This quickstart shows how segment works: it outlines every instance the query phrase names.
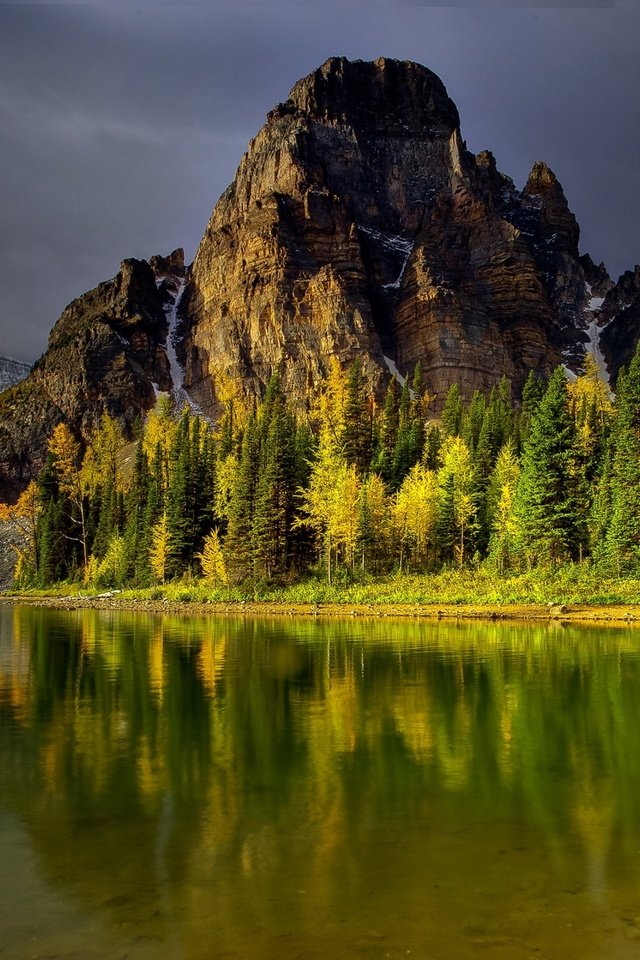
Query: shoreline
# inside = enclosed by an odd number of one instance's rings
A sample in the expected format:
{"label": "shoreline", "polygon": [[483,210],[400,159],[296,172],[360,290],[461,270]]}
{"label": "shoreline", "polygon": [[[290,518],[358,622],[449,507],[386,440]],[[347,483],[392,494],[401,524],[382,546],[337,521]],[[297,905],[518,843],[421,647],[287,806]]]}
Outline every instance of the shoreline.
{"label": "shoreline", "polygon": [[350,619],[409,619],[435,621],[447,620],[522,621],[573,623],[612,623],[640,626],[640,605],[624,604],[599,605],[579,604],[550,605],[530,603],[504,604],[454,603],[393,603],[367,604],[326,602],[308,603],[261,601],[218,601],[214,602],[157,600],[128,598],[116,596],[33,596],[17,594],[1,594],[0,606],[18,605],[70,610],[89,609],[192,616],[265,617],[288,617]]}

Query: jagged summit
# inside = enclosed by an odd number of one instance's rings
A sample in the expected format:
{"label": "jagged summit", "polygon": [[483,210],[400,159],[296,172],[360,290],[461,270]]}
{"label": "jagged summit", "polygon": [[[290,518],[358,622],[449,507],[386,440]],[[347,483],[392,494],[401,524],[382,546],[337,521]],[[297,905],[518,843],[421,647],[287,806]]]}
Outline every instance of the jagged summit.
{"label": "jagged summit", "polygon": [[186,321],[185,384],[214,416],[231,383],[260,394],[273,369],[278,369],[291,395],[303,398],[322,378],[332,354],[346,362],[359,355],[375,388],[387,379],[390,360],[404,373],[420,361],[430,378],[438,407],[452,381],[459,381],[464,395],[494,383],[497,369],[511,378],[517,395],[531,367],[546,373],[570,350],[577,358],[587,337],[578,326],[586,282],[578,260],[578,227],[557,180],[545,164],[536,164],[522,193],[498,170],[490,151],[474,157],[467,149],[460,130],[458,113],[439,77],[419,64],[382,58],[372,62],[332,58],[295,85],[288,100],[274,109],[244,155],[234,181],[216,206],[195,258],[183,302]]}
{"label": "jagged summit", "polygon": [[435,73],[418,63],[381,57],[373,61],[351,61],[344,57],[332,57],[316,70],[295,84],[286,102],[278,107],[275,112],[291,112],[327,124],[348,124],[360,133],[382,133],[386,136],[431,136],[435,134],[448,136],[460,125],[458,112],[443,83]]}
{"label": "jagged summit", "polygon": [[489,149],[475,156],[466,149],[457,110],[439,77],[420,64],[383,58],[370,62],[334,57],[295,84],[287,100],[276,106],[247,148],[233,180],[214,209],[192,265],[186,268],[181,251],[146,261],[124,260],[117,276],[69,305],[52,333],[49,349],[25,382],[5,394],[0,409],[0,496],[13,493],[41,467],[49,431],[63,418],[81,436],[105,409],[127,423],[154,403],[158,391],[168,391],[215,419],[230,401],[243,404],[260,395],[276,370],[290,399],[303,411],[322,383],[334,356],[346,367],[357,357],[379,398],[391,374],[407,375],[419,361],[437,413],[451,384],[457,383],[464,399],[508,376],[517,397],[531,369],[545,376],[560,362],[579,370],[587,348],[600,351],[601,367],[613,375],[640,330],[640,284],[636,271],[614,287],[604,267],[579,254],[579,227],[557,178],[545,163],[536,162],[522,191],[499,169]]}

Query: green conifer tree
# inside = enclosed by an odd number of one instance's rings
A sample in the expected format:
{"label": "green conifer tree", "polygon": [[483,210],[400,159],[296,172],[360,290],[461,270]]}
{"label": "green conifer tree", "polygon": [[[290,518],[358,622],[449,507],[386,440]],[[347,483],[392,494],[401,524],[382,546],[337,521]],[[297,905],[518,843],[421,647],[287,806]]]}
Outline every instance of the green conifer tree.
{"label": "green conifer tree", "polygon": [[452,437],[461,435],[462,423],[464,410],[458,383],[453,383],[447,393],[441,416],[441,429],[445,435]]}
{"label": "green conifer tree", "polygon": [[611,568],[617,575],[636,574],[640,571],[640,348],[639,344],[627,372],[618,376],[616,410],[612,438],[612,455],[610,483],[611,512],[605,542],[605,553]]}
{"label": "green conifer tree", "polygon": [[368,385],[360,362],[357,358],[351,367],[346,381],[344,415],[344,425],[341,441],[345,459],[347,463],[355,465],[360,475],[365,475],[370,469],[372,457],[372,420]]}
{"label": "green conifer tree", "polygon": [[532,418],[536,413],[545,391],[545,381],[532,369],[528,376],[523,389],[521,406],[517,429],[519,448],[523,449],[524,445],[528,438]]}
{"label": "green conifer tree", "polygon": [[252,413],[248,418],[242,441],[240,461],[234,479],[234,486],[230,493],[227,533],[224,544],[225,561],[229,582],[233,584],[240,583],[253,576],[253,558],[252,537],[256,490],[259,467],[259,434],[255,417]]}
{"label": "green conifer tree", "polygon": [[252,535],[254,555],[254,568],[257,576],[269,579],[280,576],[288,570],[291,558],[290,532],[293,518],[295,471],[295,422],[285,409],[284,399],[281,395],[273,404],[267,432],[260,449],[260,470],[256,488]]}
{"label": "green conifer tree", "polygon": [[557,367],[536,412],[532,417],[522,456],[522,470],[516,496],[516,514],[519,534],[529,563],[545,565],[556,565],[579,557],[585,539],[586,527],[577,496],[576,471],[575,426],[570,415],[566,378],[562,367]]}

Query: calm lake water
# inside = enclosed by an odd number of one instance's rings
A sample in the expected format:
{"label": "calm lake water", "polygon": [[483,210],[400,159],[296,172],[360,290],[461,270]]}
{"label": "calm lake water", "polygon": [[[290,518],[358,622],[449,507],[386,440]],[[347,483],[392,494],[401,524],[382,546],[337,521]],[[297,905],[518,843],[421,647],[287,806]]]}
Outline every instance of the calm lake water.
{"label": "calm lake water", "polygon": [[0,957],[135,960],[408,958],[412,960],[637,958],[640,954],[640,632],[634,630],[374,621],[239,620],[0,607]]}

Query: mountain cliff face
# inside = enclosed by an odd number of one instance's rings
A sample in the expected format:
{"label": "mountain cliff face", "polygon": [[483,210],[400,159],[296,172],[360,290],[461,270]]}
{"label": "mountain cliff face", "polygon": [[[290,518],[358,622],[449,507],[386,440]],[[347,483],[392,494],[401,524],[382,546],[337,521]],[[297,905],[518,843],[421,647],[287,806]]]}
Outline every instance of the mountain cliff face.
{"label": "mountain cliff face", "polygon": [[130,427],[138,414],[154,406],[157,390],[171,390],[170,364],[167,356],[166,343],[173,302],[184,271],[184,259],[181,249],[167,258],[157,257],[148,262],[130,259],[123,262],[117,276],[72,302],[65,310],[51,332],[47,350],[27,379],[3,393],[0,399],[0,495],[13,497],[41,468],[45,460],[48,440],[54,427],[64,419],[78,436],[86,435],[105,410]]}
{"label": "mountain cliff face", "polygon": [[616,284],[608,290],[600,308],[601,348],[612,378],[616,377],[621,366],[628,367],[633,356],[640,333],[640,266],[636,266],[634,270],[623,273]]}
{"label": "mountain cliff face", "polygon": [[0,393],[25,379],[31,369],[31,365],[8,357],[0,356]]}
{"label": "mountain cliff face", "polygon": [[185,384],[213,416],[233,386],[259,393],[273,369],[278,369],[290,395],[302,398],[325,371],[331,354],[347,363],[360,354],[375,386],[387,378],[390,358],[404,375],[420,361],[438,408],[452,382],[458,382],[465,396],[507,374],[518,394],[530,369],[546,374],[561,361],[578,363],[587,341],[585,314],[590,302],[585,272],[578,253],[579,228],[556,178],[545,164],[536,163],[522,192],[498,170],[489,151],[473,157],[462,140],[457,111],[437,76],[417,64],[383,60],[362,64],[335,57],[294,87],[288,100],[273,110],[239,166],[236,178],[215,209],[193,263],[183,304]]}
{"label": "mountain cliff face", "polygon": [[499,170],[491,153],[470,154],[462,138],[457,110],[438,76],[418,64],[382,59],[370,63],[334,58],[295,85],[287,100],[274,108],[242,159],[235,178],[215,208],[191,267],[185,271],[181,251],[149,262],[125,260],[117,277],[69,305],[52,332],[47,352],[25,382],[3,395],[0,405],[0,495],[16,491],[41,465],[48,435],[56,422],[65,418],[79,434],[85,433],[105,408],[129,425],[138,413],[153,405],[158,390],[169,390],[215,419],[230,397],[260,395],[273,371],[278,371],[288,394],[302,409],[321,382],[333,355],[346,366],[359,357],[375,391],[380,395],[393,369],[408,374],[419,360],[437,413],[452,382],[459,383],[464,398],[508,375],[517,397],[531,368],[546,375],[560,362],[578,370],[587,348],[597,352],[603,371],[613,373],[628,359],[640,330],[640,276],[638,268],[613,285],[604,267],[579,254],[579,227],[556,177],[544,163],[536,162],[522,191]]}

